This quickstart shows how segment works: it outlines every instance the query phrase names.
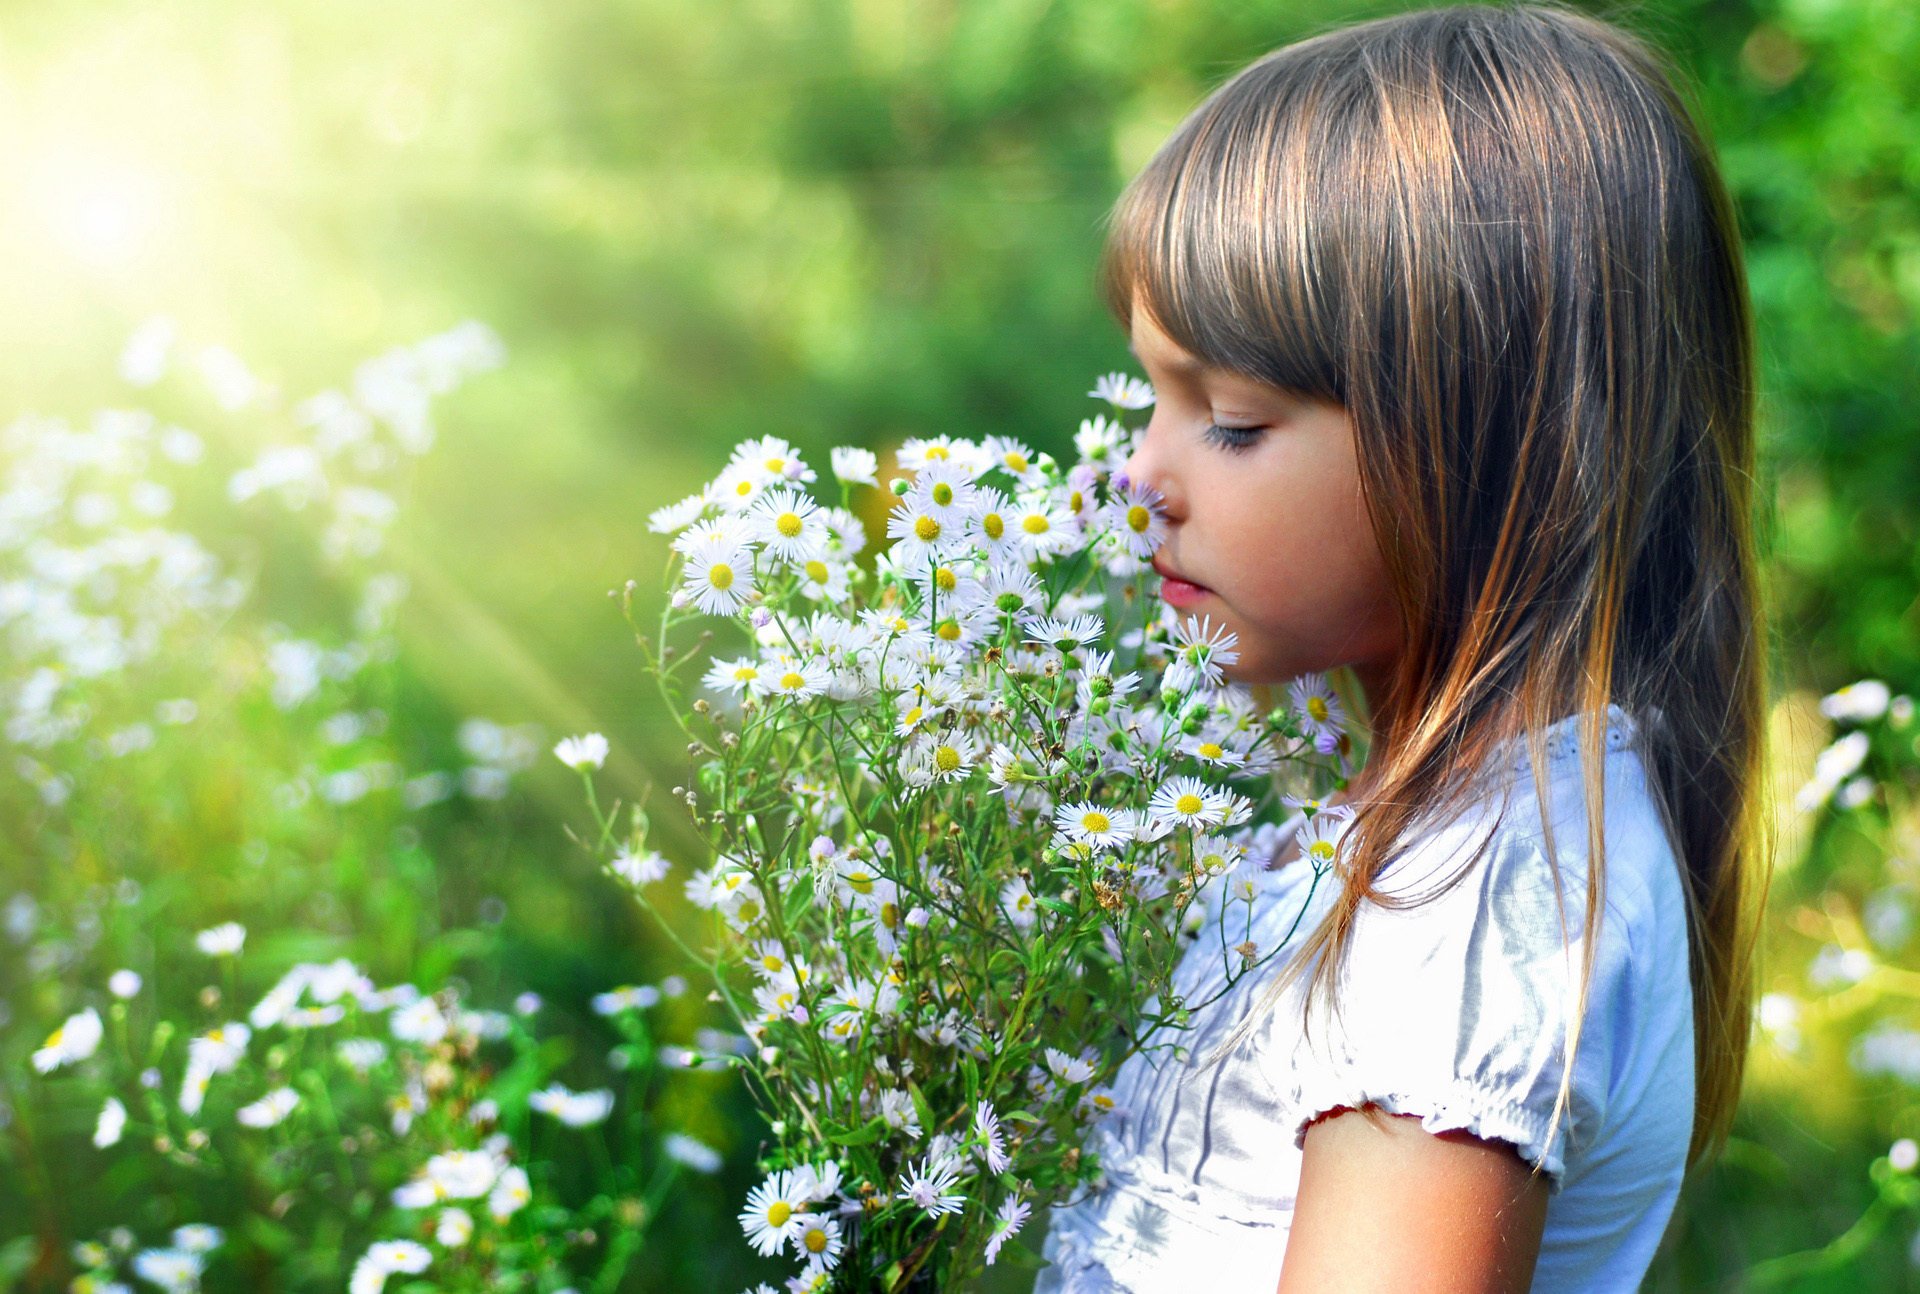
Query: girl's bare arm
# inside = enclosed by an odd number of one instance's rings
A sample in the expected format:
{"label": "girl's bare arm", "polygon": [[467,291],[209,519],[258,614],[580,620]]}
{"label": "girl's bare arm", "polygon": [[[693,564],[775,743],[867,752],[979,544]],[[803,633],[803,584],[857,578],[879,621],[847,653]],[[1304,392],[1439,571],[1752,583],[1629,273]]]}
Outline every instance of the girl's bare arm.
{"label": "girl's bare arm", "polygon": [[1547,1185],[1509,1145],[1459,1132],[1427,1133],[1415,1116],[1395,1116],[1374,1107],[1365,1110],[1339,1109],[1319,1118],[1307,1131],[1295,1214],[1278,1293],[1389,1291],[1400,1294],[1521,1294],[1530,1289],[1546,1215]]}

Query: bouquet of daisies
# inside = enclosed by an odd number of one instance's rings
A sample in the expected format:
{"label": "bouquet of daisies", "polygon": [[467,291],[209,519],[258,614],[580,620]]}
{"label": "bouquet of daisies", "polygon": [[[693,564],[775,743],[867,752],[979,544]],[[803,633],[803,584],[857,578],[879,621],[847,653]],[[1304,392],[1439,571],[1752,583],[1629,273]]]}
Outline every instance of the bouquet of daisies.
{"label": "bouquet of daisies", "polygon": [[[1010,438],[908,440],[885,487],[872,452],[834,449],[837,503],[816,498],[817,473],[781,439],[748,441],[705,491],[652,514],[651,529],[672,535],[671,598],[642,647],[695,766],[678,796],[709,849],[683,885],[713,922],[698,949],[665,921],[669,935],[708,972],[744,1037],[733,1058],[770,1121],[761,1181],[739,1214],[746,1240],[765,1256],[785,1255],[789,1291],[955,1289],[1000,1259],[1038,1260],[1013,1240],[1032,1210],[1098,1178],[1099,1164],[1081,1148],[1092,1123],[1118,1114],[1107,1083],[1128,1054],[1169,1043],[1194,1006],[1167,991],[1172,968],[1192,939],[1215,939],[1235,978],[1274,955],[1248,938],[1275,823],[1292,796],[1347,773],[1339,707],[1320,679],[1297,680],[1291,703],[1268,711],[1222,674],[1236,659],[1236,637],[1206,620],[1177,619],[1155,599],[1149,561],[1167,526],[1157,492],[1117,471],[1139,435],[1124,419],[1153,401],[1144,382],[1111,373],[1090,394],[1111,410],[1081,423],[1070,469]],[[586,777],[603,863],[646,904],[671,865],[648,842],[646,815],[601,811],[591,785],[607,743],[592,733],[555,750]],[[873,553],[855,503],[887,504],[884,551]],[[1303,865],[1325,869],[1331,852],[1320,848]]]}

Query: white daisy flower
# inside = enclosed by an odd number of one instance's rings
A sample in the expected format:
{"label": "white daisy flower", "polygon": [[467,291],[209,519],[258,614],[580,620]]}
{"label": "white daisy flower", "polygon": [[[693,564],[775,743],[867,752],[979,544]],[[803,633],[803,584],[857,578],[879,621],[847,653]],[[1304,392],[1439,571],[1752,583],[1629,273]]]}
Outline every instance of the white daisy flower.
{"label": "white daisy flower", "polygon": [[171,1294],[184,1294],[198,1289],[205,1264],[201,1255],[173,1248],[142,1250],[133,1257],[132,1266],[135,1275]]}
{"label": "white daisy flower", "polygon": [[103,1035],[102,1022],[95,1008],[90,1007],[71,1016],[50,1034],[43,1045],[32,1054],[32,1063],[37,1071],[44,1074],[58,1067],[87,1059],[96,1051]]}
{"label": "white daisy flower", "polygon": [[1195,829],[1222,825],[1227,814],[1228,804],[1221,792],[1195,777],[1183,776],[1173,778],[1158,788],[1149,802],[1148,811],[1153,817],[1180,827]]}
{"label": "white daisy flower", "polygon": [[702,680],[703,688],[716,693],[730,693],[738,697],[755,688],[760,675],[760,666],[748,656],[730,659],[714,658]]}
{"label": "white daisy flower", "polygon": [[952,463],[967,467],[971,474],[970,479],[976,479],[990,467],[990,462],[980,446],[973,442],[944,435],[927,438],[910,438],[901,445],[896,455],[896,461],[901,470],[917,473],[935,464]]}
{"label": "white daisy flower", "polygon": [[936,515],[908,499],[889,512],[886,527],[886,535],[897,542],[889,553],[896,568],[906,577],[916,581],[924,577],[929,567],[941,564],[965,543],[964,517],[946,523]]}
{"label": "white daisy flower", "polygon": [[1020,549],[1015,531],[1016,519],[1011,510],[1011,502],[1004,493],[990,486],[977,487],[965,525],[968,540],[992,561],[1016,555]]}
{"label": "white daisy flower", "polygon": [[763,545],[766,552],[789,565],[798,566],[825,554],[829,533],[819,506],[801,491],[779,486],[768,491],[755,501],[745,515],[751,529],[752,538]]}
{"label": "white daisy flower", "polygon": [[749,542],[751,530],[744,517],[728,515],[698,520],[671,539],[671,550],[684,555],[702,547],[717,544],[744,546]]}
{"label": "white daisy flower", "polygon": [[670,870],[670,861],[657,851],[638,852],[622,847],[611,861],[610,866],[615,875],[630,885],[638,887],[654,883],[664,878]]}
{"label": "white daisy flower", "polygon": [[924,768],[932,781],[950,783],[964,780],[973,773],[979,758],[979,744],[970,733],[956,727],[938,735],[931,735],[916,743],[909,756],[913,762]]}
{"label": "white daisy flower", "polygon": [[255,1101],[238,1109],[234,1117],[243,1126],[254,1128],[266,1128],[274,1126],[285,1120],[300,1103],[300,1097],[292,1088],[283,1086],[272,1091]]}
{"label": "white daisy flower", "polygon": [[840,1228],[837,1220],[808,1212],[800,1217],[790,1238],[796,1255],[809,1262],[810,1268],[825,1271],[831,1270],[837,1263],[843,1247]]}
{"label": "white daisy flower", "polygon": [[1005,882],[999,893],[999,906],[1016,928],[1023,930],[1030,929],[1035,923],[1038,913],[1038,906],[1025,880],[1017,876]]}
{"label": "white daisy flower", "polygon": [[817,658],[796,658],[784,652],[765,663],[756,685],[761,695],[793,701],[805,701],[817,696],[832,683],[832,672],[825,663]]}
{"label": "white daisy flower", "polygon": [[830,536],[829,548],[830,554],[842,560],[850,559],[865,550],[867,543],[865,523],[854,513],[844,507],[833,506],[823,509],[823,514]]}
{"label": "white daisy flower", "polygon": [[1100,638],[1104,632],[1104,624],[1100,617],[1092,615],[1080,615],[1067,619],[1045,618],[1035,621],[1028,626],[1027,641],[1053,646],[1063,652],[1074,652]]}
{"label": "white daisy flower", "polygon": [[887,1089],[880,1092],[877,1104],[877,1112],[888,1126],[906,1135],[911,1141],[917,1142],[924,1133],[909,1093],[899,1089]]}
{"label": "white daisy flower", "polygon": [[1309,673],[1292,680],[1288,686],[1289,702],[1305,736],[1311,740],[1319,753],[1328,754],[1334,750],[1343,731],[1345,720],[1344,710],[1324,673]]}
{"label": "white daisy flower", "polygon": [[998,435],[988,437],[982,448],[994,468],[1006,473],[1022,486],[1037,486],[1043,478],[1033,450],[1017,439]]}
{"label": "white daisy flower", "polygon": [[1043,1050],[1047,1069],[1061,1082],[1067,1084],[1080,1084],[1088,1082],[1093,1078],[1095,1071],[1090,1061],[1083,1056],[1076,1057],[1050,1047]]}
{"label": "white daisy flower", "polygon": [[687,553],[681,594],[706,615],[730,615],[744,606],[755,589],[755,577],[751,549],[723,540],[713,540],[696,546]]}
{"label": "white daisy flower", "polygon": [[1006,1151],[998,1116],[990,1102],[983,1098],[977,1102],[974,1112],[974,1134],[982,1142],[981,1151],[990,1172],[997,1174],[1007,1171],[1010,1165],[1010,1159]]}
{"label": "white daisy flower", "polygon": [[472,1237],[474,1228],[473,1218],[466,1210],[456,1207],[449,1207],[441,1211],[436,1220],[435,1241],[445,1248],[457,1248],[466,1244]]}
{"label": "white daisy flower", "polygon": [[873,452],[864,447],[834,447],[830,452],[831,469],[836,478],[847,484],[877,485],[878,460]]}
{"label": "white daisy flower", "polygon": [[224,1233],[220,1227],[202,1223],[193,1223],[176,1227],[170,1235],[174,1248],[190,1253],[207,1254],[220,1247],[224,1240]]}
{"label": "white daisy flower", "polygon": [[1161,493],[1153,486],[1132,480],[1123,473],[1114,478],[1116,492],[1108,504],[1108,523],[1127,553],[1141,561],[1152,557],[1165,540],[1167,526]]}
{"label": "white daisy flower", "polygon": [[1015,561],[994,562],[973,593],[980,606],[1000,617],[1020,620],[1040,612],[1046,605],[1045,590],[1038,577],[1023,563]]}
{"label": "white daisy flower", "polygon": [[593,1011],[606,1018],[631,1010],[644,1010],[657,1004],[661,997],[660,989],[651,985],[625,985],[593,995],[590,1000]]}
{"label": "white daisy flower", "polygon": [[955,1190],[958,1174],[951,1161],[932,1162],[932,1156],[927,1156],[916,1169],[910,1162],[900,1178],[900,1198],[913,1203],[923,1209],[929,1218],[960,1212],[965,1208],[966,1196]]}
{"label": "white daisy flower", "polygon": [[1210,767],[1226,769],[1238,768],[1247,761],[1238,741],[1226,744],[1216,735],[1204,733],[1181,740],[1179,750]]}
{"label": "white daisy flower", "polygon": [[735,461],[723,470],[705,490],[704,499],[727,513],[742,513],[768,488],[770,482],[764,471],[754,465]]}
{"label": "white daisy flower", "polygon": [[710,504],[707,495],[703,492],[691,495],[675,503],[656,509],[648,515],[648,531],[661,534],[675,534],[701,519]]}
{"label": "white daisy flower", "polygon": [[1238,661],[1238,636],[1222,626],[1214,627],[1209,616],[1205,619],[1187,616],[1173,628],[1169,663],[1163,679],[1163,687],[1176,691],[1188,691],[1197,685],[1218,686],[1224,679],[1224,667]]}
{"label": "white daisy flower", "polygon": [[1354,818],[1355,811],[1348,806],[1336,806],[1311,815],[1302,826],[1298,839],[1301,857],[1306,860],[1317,874],[1324,874],[1339,861],[1339,846]]}
{"label": "white daisy flower", "polygon": [[840,605],[846,601],[850,593],[852,568],[849,563],[833,561],[815,556],[800,563],[799,569],[803,577],[800,592],[811,601]]}
{"label": "white daisy flower", "polygon": [[200,952],[209,956],[237,956],[242,949],[247,933],[245,927],[236,922],[226,922],[198,932],[195,937],[195,943]]}
{"label": "white daisy flower", "polygon": [[1009,1196],[1002,1203],[996,1213],[991,1233],[987,1240],[984,1253],[986,1265],[993,1266],[999,1252],[1006,1242],[1019,1232],[1030,1217],[1032,1207],[1017,1196]]}
{"label": "white daisy flower", "polygon": [[1119,408],[1133,410],[1149,407],[1155,403],[1155,394],[1150,384],[1141,379],[1116,371],[1104,375],[1097,379],[1094,388],[1088,393],[1090,397],[1103,400]]}
{"label": "white daisy flower", "polygon": [[144,982],[138,973],[130,969],[121,969],[112,973],[108,980],[109,991],[115,997],[125,1000],[137,996]]}
{"label": "white daisy flower", "polygon": [[797,450],[783,439],[773,436],[764,436],[741,443],[734,451],[731,462],[758,472],[767,484],[786,482],[813,482],[817,474],[805,464]]}
{"label": "white daisy flower", "polygon": [[761,1256],[770,1257],[786,1245],[799,1229],[808,1202],[803,1191],[796,1191],[792,1171],[780,1170],[770,1175],[749,1193],[746,1209],[738,1215],[738,1221],[747,1239]]}
{"label": "white daisy flower", "polygon": [[1051,495],[1043,495],[1018,503],[1012,513],[1014,535],[1021,549],[1032,558],[1045,559],[1071,550],[1080,543],[1079,528],[1071,512],[1058,500]]}
{"label": "white daisy flower", "polygon": [[1083,463],[1104,470],[1117,463],[1122,457],[1119,451],[1127,442],[1127,430],[1117,422],[1104,415],[1097,415],[1092,418],[1083,420],[1074,438],[1075,449]]}
{"label": "white daisy flower", "polygon": [[725,1161],[718,1151],[693,1137],[678,1133],[668,1133],[662,1140],[662,1151],[670,1159],[702,1174],[710,1175],[718,1173]]}
{"label": "white daisy flower", "polygon": [[602,767],[610,749],[607,737],[597,732],[561,739],[553,749],[554,755],[566,766],[580,772],[596,770]]}
{"label": "white daisy flower", "polygon": [[1084,801],[1060,806],[1054,812],[1054,822],[1059,831],[1071,841],[1087,845],[1096,850],[1118,848],[1129,842],[1132,826],[1126,815],[1090,801]]}

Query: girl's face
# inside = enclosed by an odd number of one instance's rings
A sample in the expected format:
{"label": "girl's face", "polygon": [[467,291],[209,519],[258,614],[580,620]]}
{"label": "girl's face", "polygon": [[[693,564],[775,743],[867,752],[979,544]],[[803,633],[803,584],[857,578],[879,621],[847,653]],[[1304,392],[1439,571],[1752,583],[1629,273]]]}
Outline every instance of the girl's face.
{"label": "girl's face", "polygon": [[1131,478],[1154,486],[1164,495],[1170,531],[1153,564],[1164,578],[1163,596],[1179,614],[1210,618],[1239,635],[1239,661],[1226,673],[1243,682],[1279,682],[1306,672],[1351,665],[1374,704],[1400,647],[1401,631],[1384,564],[1363,504],[1353,429],[1343,407],[1200,364],[1159,329],[1136,299],[1131,347],[1155,388],[1157,402],[1139,448],[1124,468]]}

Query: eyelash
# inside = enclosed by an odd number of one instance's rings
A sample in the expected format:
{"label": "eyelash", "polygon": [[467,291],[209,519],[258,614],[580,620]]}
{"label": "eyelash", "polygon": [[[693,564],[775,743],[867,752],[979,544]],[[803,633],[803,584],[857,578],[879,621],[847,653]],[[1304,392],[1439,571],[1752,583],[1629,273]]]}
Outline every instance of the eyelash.
{"label": "eyelash", "polygon": [[1223,427],[1217,424],[1210,424],[1203,434],[1209,442],[1230,453],[1241,453],[1250,450],[1261,438],[1262,428]]}

